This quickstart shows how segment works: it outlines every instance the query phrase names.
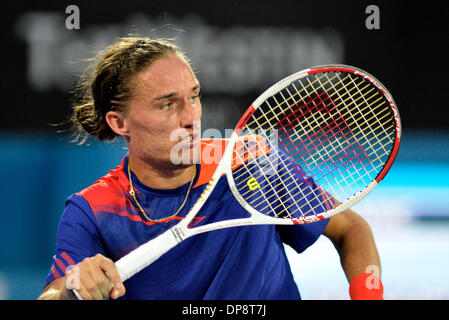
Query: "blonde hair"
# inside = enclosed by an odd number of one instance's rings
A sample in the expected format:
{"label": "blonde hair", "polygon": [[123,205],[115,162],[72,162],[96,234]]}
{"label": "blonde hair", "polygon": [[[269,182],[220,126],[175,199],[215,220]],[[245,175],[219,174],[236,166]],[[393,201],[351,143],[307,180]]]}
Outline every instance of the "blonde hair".
{"label": "blonde hair", "polygon": [[71,120],[74,137],[72,141],[83,144],[89,136],[96,136],[100,141],[116,139],[117,135],[108,125],[105,118],[107,111],[114,110],[127,114],[126,102],[131,96],[135,85],[134,80],[137,74],[147,68],[155,61],[166,54],[173,53],[179,55],[188,63],[188,60],[180,48],[170,41],[166,40],[152,40],[145,37],[129,36],[120,39],[99,53],[94,59],[95,63],[89,66],[74,91],[72,107],[73,111]]}

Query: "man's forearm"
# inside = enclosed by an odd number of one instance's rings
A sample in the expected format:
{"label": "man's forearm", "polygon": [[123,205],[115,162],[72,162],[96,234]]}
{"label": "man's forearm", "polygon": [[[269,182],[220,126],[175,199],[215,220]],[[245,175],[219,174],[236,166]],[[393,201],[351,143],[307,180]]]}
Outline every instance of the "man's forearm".
{"label": "man's forearm", "polygon": [[356,276],[361,273],[370,273],[374,271],[378,274],[376,274],[380,279],[380,272],[381,268],[379,256],[371,229],[368,224],[364,219],[360,218],[352,223],[338,244],[334,244],[339,252],[342,266],[349,282]]}
{"label": "man's forearm", "polygon": [[62,300],[62,290],[54,289],[49,289],[41,294],[38,298],[38,300]]}
{"label": "man's forearm", "polygon": [[67,290],[65,286],[65,277],[61,277],[52,281],[44,290],[42,294],[36,299],[41,300],[73,300],[77,299],[75,295],[71,290]]}

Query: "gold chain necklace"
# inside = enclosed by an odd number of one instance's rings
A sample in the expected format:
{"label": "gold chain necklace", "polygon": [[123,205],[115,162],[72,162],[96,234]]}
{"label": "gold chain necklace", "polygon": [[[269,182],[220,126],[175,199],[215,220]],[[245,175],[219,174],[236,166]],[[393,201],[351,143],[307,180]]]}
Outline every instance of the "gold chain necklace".
{"label": "gold chain necklace", "polygon": [[136,194],[134,190],[130,169],[128,164],[128,176],[130,184],[130,189],[129,193],[132,197],[137,205],[139,209],[142,214],[148,221],[153,222],[157,222],[171,218],[177,215],[181,210],[184,206],[187,200],[193,184],[194,179],[195,181],[196,171],[196,166],[194,166],[194,170],[190,183],[189,188],[187,192],[183,202],[176,212],[170,216],[159,219],[150,219],[138,201],[136,197]]}

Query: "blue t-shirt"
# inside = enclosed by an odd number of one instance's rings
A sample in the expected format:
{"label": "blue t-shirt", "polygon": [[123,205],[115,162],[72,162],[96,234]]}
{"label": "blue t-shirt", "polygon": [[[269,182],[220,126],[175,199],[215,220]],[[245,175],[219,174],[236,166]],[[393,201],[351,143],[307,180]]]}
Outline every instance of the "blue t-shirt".
{"label": "blue t-shirt", "polygon": [[[152,264],[125,282],[126,294],[120,299],[224,299],[228,300],[261,299],[300,299],[300,295],[292,274],[284,249],[284,242],[300,253],[314,243],[322,233],[329,220],[324,220],[312,224],[288,226],[260,225],[227,228],[197,235],[187,239],[169,251]],[[139,202],[151,219],[163,219],[157,222],[148,221],[142,216],[129,193],[130,186],[127,174],[127,155],[120,165],[86,189],[69,197],[59,225],[56,243],[56,252],[45,285],[65,274],[67,267],[99,253],[116,261],[134,249],[157,236],[180,221],[200,196],[218,164],[198,164],[194,185],[184,207],[176,216],[169,218],[181,205],[191,182],[175,189],[167,190],[153,189],[141,183],[136,176],[132,175],[134,188]],[[200,225],[219,220],[249,216],[230,192],[225,176],[222,177],[193,222]],[[203,140],[202,147],[223,147],[223,140]],[[314,183],[308,183],[310,189]]]}

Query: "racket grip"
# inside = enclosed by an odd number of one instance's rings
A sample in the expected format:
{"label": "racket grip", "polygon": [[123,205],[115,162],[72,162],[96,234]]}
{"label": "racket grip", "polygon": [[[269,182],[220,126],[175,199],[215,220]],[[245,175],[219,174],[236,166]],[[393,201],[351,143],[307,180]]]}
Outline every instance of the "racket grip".
{"label": "racket grip", "polygon": [[140,246],[115,262],[116,267],[122,281],[125,281],[151,264],[168,251],[179,243],[171,229],[169,229],[157,237]]}

